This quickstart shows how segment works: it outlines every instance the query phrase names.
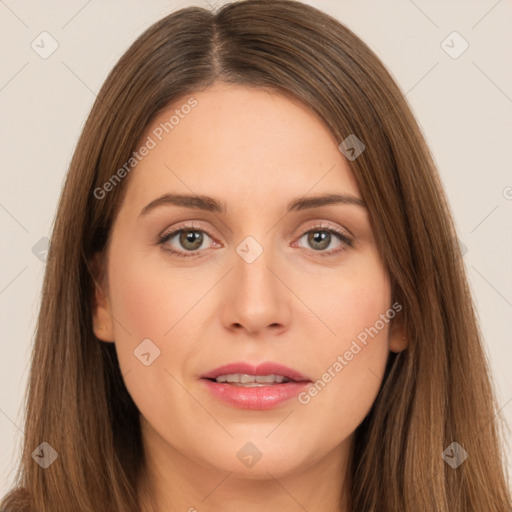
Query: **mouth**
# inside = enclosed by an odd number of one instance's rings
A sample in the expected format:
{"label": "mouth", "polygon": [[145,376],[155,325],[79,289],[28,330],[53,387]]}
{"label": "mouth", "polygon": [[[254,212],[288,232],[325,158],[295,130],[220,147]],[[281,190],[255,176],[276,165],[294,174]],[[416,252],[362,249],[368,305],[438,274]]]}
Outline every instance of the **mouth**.
{"label": "mouth", "polygon": [[245,363],[235,363],[219,367],[201,376],[207,388],[215,397],[232,406],[245,409],[255,409],[259,410],[273,408],[294,397],[312,381],[295,370],[276,363],[268,362],[255,366]]}
{"label": "mouth", "polygon": [[293,381],[284,376],[272,374],[268,375],[252,375],[240,373],[230,374],[221,375],[213,379],[207,379],[213,382],[230,384],[243,387],[258,387],[267,386],[289,382]]}

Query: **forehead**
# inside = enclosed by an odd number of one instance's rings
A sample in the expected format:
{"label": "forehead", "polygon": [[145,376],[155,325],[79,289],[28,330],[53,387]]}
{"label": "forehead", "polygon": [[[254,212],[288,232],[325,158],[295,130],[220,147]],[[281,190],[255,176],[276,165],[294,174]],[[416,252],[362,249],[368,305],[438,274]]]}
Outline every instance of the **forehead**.
{"label": "forehead", "polygon": [[288,198],[310,193],[344,193],[360,196],[357,185],[347,162],[339,150],[337,142],[323,122],[306,106],[294,99],[277,92],[234,84],[217,83],[207,89],[182,96],[158,115],[147,128],[138,146],[146,145],[151,148],[132,171],[126,199],[137,206],[154,199],[155,195],[170,192],[216,196],[227,203],[252,201],[262,206],[279,199],[286,202]]}

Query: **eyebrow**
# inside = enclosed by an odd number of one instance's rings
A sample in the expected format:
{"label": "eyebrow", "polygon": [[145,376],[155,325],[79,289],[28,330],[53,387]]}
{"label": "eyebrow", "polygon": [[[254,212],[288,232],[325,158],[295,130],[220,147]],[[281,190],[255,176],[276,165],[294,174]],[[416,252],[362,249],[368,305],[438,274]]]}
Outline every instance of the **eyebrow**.
{"label": "eyebrow", "polygon": [[[142,209],[140,216],[145,215],[156,208],[163,205],[172,205],[184,207],[192,209],[198,209],[212,212],[225,213],[226,209],[225,204],[211,197],[203,195],[173,194],[165,194],[151,202]],[[345,194],[327,194],[311,197],[301,197],[291,200],[287,205],[288,212],[305,210],[335,204],[343,204],[359,206],[363,208],[367,208],[363,200],[354,196]]]}

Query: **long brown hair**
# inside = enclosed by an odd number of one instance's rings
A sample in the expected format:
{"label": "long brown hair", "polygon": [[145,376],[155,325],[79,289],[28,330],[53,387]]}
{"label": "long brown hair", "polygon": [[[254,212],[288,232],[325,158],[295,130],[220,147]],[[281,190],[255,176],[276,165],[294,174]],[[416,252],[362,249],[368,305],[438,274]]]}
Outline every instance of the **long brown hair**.
{"label": "long brown hair", "polygon": [[[180,9],[153,25],[134,42],[111,72],[98,95],[74,153],[56,216],[46,270],[27,396],[24,443],[15,489],[3,500],[2,509],[16,512],[139,511],[138,484],[144,464],[138,411],[124,385],[113,344],[99,342],[92,330],[92,298],[95,282],[89,264],[93,255],[104,248],[129,175],[100,200],[94,194],[129,160],[148,124],[168,103],[211,85],[216,80],[267,88],[297,97],[319,115],[339,142],[354,134],[367,146],[364,152],[349,163],[369,212],[378,247],[389,272],[395,299],[401,304],[410,347],[399,355],[391,354],[386,375],[374,405],[356,432],[349,476],[352,512],[465,512],[469,511],[508,512],[512,509],[494,392],[451,215],[433,160],[405,98],[379,59],[354,33],[333,18],[308,5],[290,0],[248,0],[226,5],[216,13],[197,7]],[[44,441],[57,451],[58,459],[45,470],[33,461],[31,453]],[[456,441],[469,456],[456,470],[444,461],[441,453]]]}

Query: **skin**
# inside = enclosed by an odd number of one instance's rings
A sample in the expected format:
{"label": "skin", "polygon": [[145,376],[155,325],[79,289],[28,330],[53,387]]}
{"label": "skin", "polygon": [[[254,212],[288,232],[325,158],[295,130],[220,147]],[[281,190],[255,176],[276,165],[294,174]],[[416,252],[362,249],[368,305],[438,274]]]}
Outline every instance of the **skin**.
{"label": "skin", "polygon": [[[124,200],[114,223],[96,291],[94,330],[100,340],[115,343],[126,386],[140,411],[147,466],[144,480],[151,492],[143,497],[143,510],[149,510],[149,494],[161,510],[199,511],[332,511],[346,510],[347,493],[342,491],[355,430],[369,411],[378,393],[390,349],[396,353],[406,348],[399,315],[389,323],[305,406],[295,398],[267,411],[244,410],[225,404],[209,393],[199,379],[200,375],[221,365],[237,361],[282,363],[316,381],[349,349],[353,340],[392,306],[389,278],[376,246],[367,208],[344,203],[286,213],[288,200],[337,192],[361,198],[361,193],[338,143],[318,117],[300,102],[266,90],[218,82],[207,89],[183,97],[154,120],[141,141],[193,95],[199,104],[131,171]],[[226,213],[216,213],[167,204],[140,215],[144,207],[165,193],[209,195],[226,204]],[[194,228],[207,231],[202,243],[181,245],[179,234],[161,246],[158,238],[182,222],[194,221]],[[160,355],[147,367],[134,356],[134,350],[147,337],[161,350]],[[264,251],[253,263],[247,263],[235,250],[248,235],[254,238]],[[332,235],[330,243],[315,242],[307,233],[329,227],[353,237],[352,247]],[[236,453],[249,441],[263,454],[251,469],[242,464]],[[166,248],[197,253],[190,258],[171,254]]]}

